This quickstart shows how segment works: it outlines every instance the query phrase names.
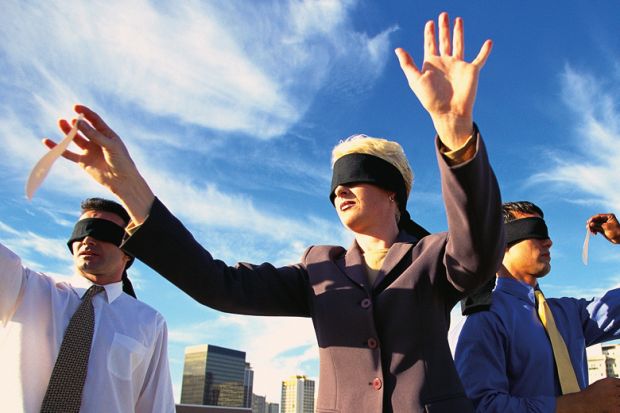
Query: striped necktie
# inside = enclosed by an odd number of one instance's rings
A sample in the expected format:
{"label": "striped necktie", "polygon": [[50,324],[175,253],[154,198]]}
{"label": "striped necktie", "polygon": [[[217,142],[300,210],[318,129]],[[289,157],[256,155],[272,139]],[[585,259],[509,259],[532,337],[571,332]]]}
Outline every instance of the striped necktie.
{"label": "striped necktie", "polygon": [[80,411],[82,392],[87,371],[87,367],[94,330],[94,309],[91,301],[93,296],[105,289],[101,286],[93,285],[86,292],[80,305],[70,320],[63,339],[41,408],[41,413],[76,413]]}
{"label": "striped necktie", "polygon": [[569,354],[565,343],[556,325],[550,308],[541,291],[535,289],[535,293],[537,304],[537,312],[550,340],[553,352],[562,392],[562,394],[566,394],[578,392],[581,390],[578,384],[575,372],[571,362]]}

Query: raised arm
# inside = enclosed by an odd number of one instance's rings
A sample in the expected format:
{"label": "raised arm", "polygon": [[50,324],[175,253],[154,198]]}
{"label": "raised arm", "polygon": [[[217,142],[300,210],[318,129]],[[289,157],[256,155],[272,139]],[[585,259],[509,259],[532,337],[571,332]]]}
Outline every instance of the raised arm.
{"label": "raised arm", "polygon": [[[109,127],[97,113],[82,105],[76,105],[73,110],[84,115],[86,121],[80,121],[78,125],[79,132],[74,139],[75,144],[83,150],[80,154],[68,150],[63,153],[63,157],[78,164],[82,168],[98,182],[118,196],[126,208],[135,224],[141,224],[146,218],[155,197],[148,185],[139,172],[120,137]],[[64,133],[68,133],[72,125],[64,119],[59,121],[59,127]],[[51,149],[57,144],[46,138],[43,143]]]}
{"label": "raised arm", "polygon": [[399,62],[411,88],[423,106],[429,113],[442,143],[450,150],[459,149],[473,133],[473,109],[476,95],[479,73],[491,52],[492,42],[488,40],[484,42],[476,58],[469,64],[464,59],[464,38],[463,21],[459,16],[455,19],[452,45],[450,41],[450,27],[448,14],[444,12],[438,17],[439,33],[439,44],[436,42],[434,21],[427,22],[424,34],[424,60],[421,70],[417,67],[412,57],[402,48],[395,49]]}

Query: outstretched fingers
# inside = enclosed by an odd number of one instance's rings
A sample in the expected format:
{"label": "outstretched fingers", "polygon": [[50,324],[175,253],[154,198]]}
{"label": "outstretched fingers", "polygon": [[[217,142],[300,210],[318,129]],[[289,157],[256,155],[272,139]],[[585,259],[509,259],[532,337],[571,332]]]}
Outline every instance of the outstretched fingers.
{"label": "outstretched fingers", "polygon": [[437,48],[435,36],[435,26],[434,21],[431,20],[426,23],[424,31],[424,60],[427,61],[432,56],[437,56]]}
{"label": "outstretched fingers", "polygon": [[[69,150],[65,150],[61,155],[61,156],[70,161],[75,163],[79,163],[81,155],[80,155]],[[42,139],[42,143],[50,150],[57,146],[57,144],[53,141],[48,138]]]}
{"label": "outstretched fingers", "polygon": [[83,105],[74,105],[74,110],[78,113],[83,114],[86,119],[91,123],[94,128],[102,134],[110,138],[119,138],[116,134],[105,122],[97,113],[93,111],[89,108]]}
{"label": "outstretched fingers", "polygon": [[461,17],[457,17],[454,24],[453,41],[453,47],[452,56],[459,60],[464,60],[464,34],[463,21]]}
{"label": "outstretched fingers", "polygon": [[480,69],[484,66],[491,52],[492,48],[492,42],[490,39],[485,41],[480,50],[477,56],[472,62],[473,65],[478,67]]}
{"label": "outstretched fingers", "polygon": [[449,19],[447,12],[442,12],[439,17],[439,44],[440,54],[443,56],[451,56],[450,28]]}
{"label": "outstretched fingers", "polygon": [[399,61],[400,66],[404,73],[409,83],[411,84],[419,78],[421,74],[413,59],[408,52],[401,48],[396,48],[395,52]]}

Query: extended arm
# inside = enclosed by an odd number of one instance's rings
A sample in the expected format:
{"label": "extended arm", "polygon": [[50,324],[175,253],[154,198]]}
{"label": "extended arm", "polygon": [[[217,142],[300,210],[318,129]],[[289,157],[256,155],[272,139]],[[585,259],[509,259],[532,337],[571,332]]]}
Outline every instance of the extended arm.
{"label": "extended arm", "polygon": [[245,314],[303,316],[309,315],[307,273],[300,265],[277,268],[267,263],[258,266],[242,263],[232,267],[219,260],[213,258],[210,253],[201,246],[179,220],[174,217],[159,200],[155,199],[148,218],[134,234],[125,241],[121,248],[139,259],[159,273],[200,303],[222,311]]}
{"label": "extended arm", "polygon": [[487,280],[493,278],[501,262],[505,245],[501,209],[501,197],[498,183],[489,163],[485,147],[482,139],[477,132],[475,137],[477,148],[474,158],[463,164],[456,166],[450,166],[439,152],[437,156],[442,180],[442,192],[446,209],[449,236],[444,258],[448,279],[461,294],[472,291]]}
{"label": "extended arm", "polygon": [[[97,181],[118,196],[129,212],[134,223],[141,225],[121,247],[172,282],[197,301],[223,311],[248,314],[307,315],[306,278],[305,270],[299,267],[286,267],[277,269],[267,263],[261,266],[243,265],[230,267],[214,258],[198,243],[184,226],[158,201],[136,167],[120,137],[93,111],[79,104],[74,109],[85,116],[86,121],[79,121],[79,132],[74,141],[83,150],[80,154],[68,151],[63,152],[64,157],[76,163]],[[65,133],[70,130],[70,124],[63,120],[58,124]],[[55,144],[47,139],[45,144],[51,148]]]}

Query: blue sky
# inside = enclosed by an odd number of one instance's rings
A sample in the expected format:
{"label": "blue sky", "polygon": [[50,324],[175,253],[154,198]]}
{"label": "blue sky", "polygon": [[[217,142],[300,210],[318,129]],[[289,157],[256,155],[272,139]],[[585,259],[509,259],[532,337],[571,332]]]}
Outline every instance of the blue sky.
{"label": "blue sky", "polygon": [[[416,179],[408,207],[413,217],[433,232],[445,230],[446,223],[434,155],[432,123],[405,82],[392,49],[403,46],[421,65],[423,24],[443,10],[465,19],[466,60],[473,59],[484,39],[493,38],[494,48],[481,76],[475,113],[505,200],[532,200],[544,209],[553,241],[551,274],[540,283],[548,296],[591,296],[620,284],[620,249],[597,237],[590,241],[590,265],[580,263],[586,218],[597,212],[620,212],[617,180],[620,174],[620,39],[617,28],[620,4],[612,1],[521,2],[443,1],[222,1],[150,2],[146,1],[36,2],[4,0],[0,18],[0,143],[2,147],[0,199],[0,241],[18,253],[29,266],[56,276],[71,275],[72,265],[65,243],[76,217],[81,198],[108,195],[73,164],[59,161],[31,203],[25,199],[24,188],[29,171],[45,150],[40,141],[43,137],[62,138],[55,125],[58,118],[72,116],[72,104],[82,102],[100,113],[125,141],[136,162],[158,196],[214,255],[232,264],[237,261],[295,263],[308,244],[349,244],[351,239],[342,228],[328,199],[331,148],[341,139],[358,132],[400,141],[412,164]],[[168,320],[171,369],[177,395],[180,391],[184,347],[205,342],[245,351],[255,370],[255,392],[279,402],[281,380],[292,374],[318,375],[318,353],[311,323],[306,319],[243,317],[216,312],[197,304],[145,266],[137,263],[130,272],[140,298],[160,311]]]}

